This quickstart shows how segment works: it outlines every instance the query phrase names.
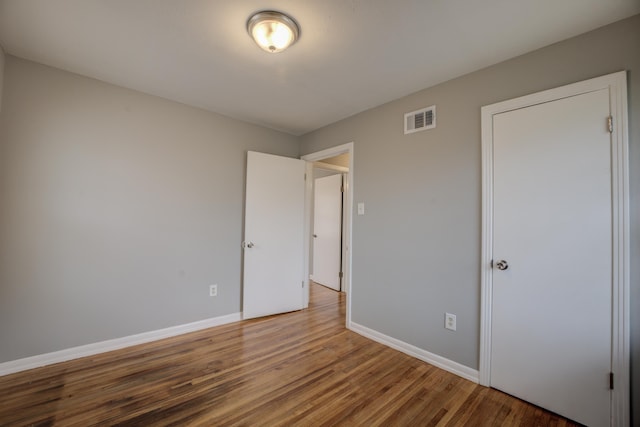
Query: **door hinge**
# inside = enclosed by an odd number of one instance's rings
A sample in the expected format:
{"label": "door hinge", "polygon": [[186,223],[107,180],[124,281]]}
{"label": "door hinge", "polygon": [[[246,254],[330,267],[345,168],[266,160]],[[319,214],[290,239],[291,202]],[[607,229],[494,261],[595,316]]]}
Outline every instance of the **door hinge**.
{"label": "door hinge", "polygon": [[610,115],[607,119],[608,131],[611,133],[613,133],[613,117],[611,116]]}
{"label": "door hinge", "polygon": [[342,279],[343,277],[343,272],[341,272],[343,271],[339,272],[339,278]]}
{"label": "door hinge", "polygon": [[612,372],[610,372],[609,377],[609,386],[610,390],[613,390],[614,388],[614,373]]}
{"label": "door hinge", "polygon": [[307,179],[307,175],[305,172],[304,177],[305,182]]}
{"label": "door hinge", "polygon": [[304,288],[304,281],[301,282],[302,286],[300,287]]}
{"label": "door hinge", "polygon": [[344,184],[342,184],[340,189],[343,194],[345,190]]}

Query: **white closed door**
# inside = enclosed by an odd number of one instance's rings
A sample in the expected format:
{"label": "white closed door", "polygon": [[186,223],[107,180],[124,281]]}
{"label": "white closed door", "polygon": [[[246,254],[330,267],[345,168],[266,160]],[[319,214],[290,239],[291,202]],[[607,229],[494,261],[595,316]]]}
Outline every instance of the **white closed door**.
{"label": "white closed door", "polygon": [[316,178],[314,182],[314,216],[313,239],[313,278],[315,282],[339,291],[340,287],[340,278],[342,246],[341,242],[342,230],[342,190],[343,174],[337,174],[331,176]]}
{"label": "white closed door", "polygon": [[302,160],[248,151],[246,183],[244,253],[243,314],[244,319],[298,310],[303,308],[304,198],[305,184],[305,162]]}
{"label": "white closed door", "polygon": [[607,127],[609,112],[609,90],[605,89],[493,115],[494,180],[493,185],[494,229],[493,242],[493,281],[490,382],[491,386],[589,426],[605,426],[610,424],[610,404],[609,375],[611,371],[612,337],[612,217],[611,137]]}

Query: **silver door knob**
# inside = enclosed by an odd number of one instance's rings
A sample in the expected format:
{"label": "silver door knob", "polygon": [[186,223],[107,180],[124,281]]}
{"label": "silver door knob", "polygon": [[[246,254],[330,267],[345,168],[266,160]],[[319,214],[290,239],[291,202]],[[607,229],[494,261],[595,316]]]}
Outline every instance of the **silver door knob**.
{"label": "silver door knob", "polygon": [[500,270],[506,270],[508,269],[508,265],[507,261],[503,260],[501,260],[496,263],[496,267]]}
{"label": "silver door knob", "polygon": [[244,242],[243,240],[242,244],[242,248],[250,248],[254,247],[254,246],[253,242]]}
{"label": "silver door knob", "polygon": [[252,242],[248,242],[247,245],[248,248],[252,248],[254,247],[254,243]]}

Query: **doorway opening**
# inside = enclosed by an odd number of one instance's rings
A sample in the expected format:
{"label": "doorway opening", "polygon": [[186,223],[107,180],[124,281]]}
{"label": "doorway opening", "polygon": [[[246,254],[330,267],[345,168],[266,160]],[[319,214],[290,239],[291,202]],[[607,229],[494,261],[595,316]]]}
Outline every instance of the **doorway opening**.
{"label": "doorway opening", "polygon": [[[311,281],[314,280],[318,283],[347,295],[346,312],[346,326],[350,326],[351,264],[351,241],[353,194],[353,142],[306,155],[301,158],[306,161],[305,219],[305,280],[306,284],[305,307],[308,306]],[[326,197],[318,198],[319,208],[328,208],[332,212],[327,215],[316,215],[316,186]],[[339,203],[339,212],[334,211]],[[334,205],[329,207],[325,204]]]}
{"label": "doorway opening", "polygon": [[312,235],[310,265],[310,279],[316,283],[337,291],[345,291],[343,284],[345,259],[344,234],[345,205],[344,199],[348,169],[344,164],[348,164],[348,153],[313,163],[313,193],[311,215],[312,213]]}

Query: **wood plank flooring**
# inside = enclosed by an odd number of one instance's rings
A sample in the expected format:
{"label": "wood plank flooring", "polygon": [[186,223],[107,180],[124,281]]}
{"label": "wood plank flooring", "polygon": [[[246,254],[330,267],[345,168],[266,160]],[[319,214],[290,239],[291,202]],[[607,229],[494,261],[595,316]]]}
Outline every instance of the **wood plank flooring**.
{"label": "wood plank flooring", "polygon": [[313,284],[309,310],[230,324],[112,352],[0,377],[0,426],[81,426],[104,425],[140,426],[481,426],[571,426],[576,425],[558,416],[497,391],[480,386],[346,330],[344,326],[344,295]]}

